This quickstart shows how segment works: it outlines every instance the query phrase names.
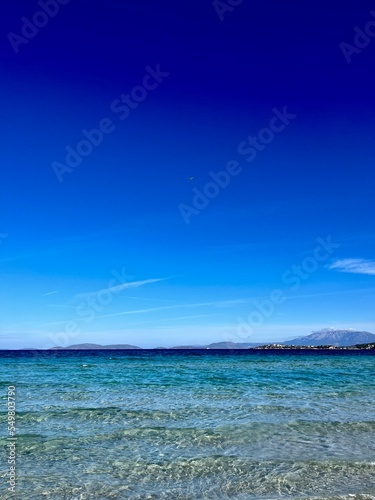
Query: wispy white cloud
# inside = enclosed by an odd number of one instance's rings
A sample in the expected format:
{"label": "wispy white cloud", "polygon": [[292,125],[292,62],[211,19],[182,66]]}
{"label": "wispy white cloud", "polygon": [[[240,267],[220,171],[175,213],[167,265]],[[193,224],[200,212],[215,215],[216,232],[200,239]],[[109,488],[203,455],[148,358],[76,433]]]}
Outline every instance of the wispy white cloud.
{"label": "wispy white cloud", "polygon": [[246,303],[250,299],[233,299],[235,300],[230,300],[207,302],[198,303],[182,304],[178,304],[166,306],[161,306],[149,308],[133,310],[120,312],[98,316],[102,318],[105,317],[110,317],[127,315],[134,314],[146,313],[164,310],[177,309],[184,308],[207,307],[229,307],[233,305]]}
{"label": "wispy white cloud", "polygon": [[57,289],[56,291],[49,292],[44,294],[43,296],[47,296],[52,295],[58,293]]}
{"label": "wispy white cloud", "polygon": [[[166,310],[181,309],[189,308],[210,307],[229,307],[232,305],[248,303],[250,299],[246,298],[238,299],[217,301],[196,303],[180,304],[161,306],[139,309],[133,310],[129,310],[106,314],[98,314],[96,317],[99,319],[122,316],[149,313]],[[62,321],[56,321],[42,324],[38,326],[54,326],[66,324],[67,320]],[[86,321],[85,318],[76,317],[69,320],[72,321],[76,321],[77,322]]]}
{"label": "wispy white cloud", "polygon": [[375,261],[372,261],[364,259],[355,259],[340,259],[329,265],[328,268],[341,272],[357,274],[375,275]]}
{"label": "wispy white cloud", "polygon": [[169,278],[160,278],[156,279],[151,279],[129,282],[115,286],[109,287],[86,293],[82,293],[75,295],[74,299],[82,299],[97,295],[98,293],[103,292],[117,293],[125,289],[130,288],[136,288],[148,284],[163,281]]}
{"label": "wispy white cloud", "polygon": [[356,289],[337,290],[333,291],[316,293],[309,294],[295,295],[291,295],[287,297],[288,301],[290,299],[300,299],[305,298],[320,297],[333,295],[344,294],[352,294],[356,293],[373,292],[375,288],[358,288]]}
{"label": "wispy white cloud", "polygon": [[46,306],[50,307],[59,308],[76,309],[76,307],[71,305],[63,304],[49,304]]}
{"label": "wispy white cloud", "polygon": [[167,299],[163,299],[158,297],[152,297],[154,298],[148,297],[142,297],[126,295],[126,296],[122,297],[126,299],[126,300],[131,299],[145,301],[154,301],[163,302],[176,303],[176,300]]}
{"label": "wispy white cloud", "polygon": [[[165,323],[170,322],[183,320],[187,320],[191,321],[192,320],[204,318],[213,317],[217,318],[219,314],[215,313],[208,314],[200,314],[183,316],[173,317],[169,317],[158,320],[153,319],[137,321],[129,324],[129,327],[133,327],[139,325],[151,324],[155,327],[162,327]],[[188,326],[187,324],[183,326]],[[181,325],[176,325],[179,326]]]}

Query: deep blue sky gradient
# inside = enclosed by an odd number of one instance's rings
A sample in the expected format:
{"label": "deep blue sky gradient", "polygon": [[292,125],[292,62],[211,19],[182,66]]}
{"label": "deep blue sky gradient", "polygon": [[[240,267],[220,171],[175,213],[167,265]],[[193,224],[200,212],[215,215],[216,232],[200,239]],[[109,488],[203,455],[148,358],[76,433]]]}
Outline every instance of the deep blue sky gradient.
{"label": "deep blue sky gradient", "polygon": [[[248,342],[289,338],[328,326],[375,330],[374,312],[374,274],[343,273],[329,268],[337,259],[374,259],[374,137],[375,39],[348,63],[339,47],[341,42],[353,43],[355,26],[364,27],[371,18],[372,2],[315,2],[310,5],[295,1],[244,1],[220,21],[211,1],[168,1],[72,0],[15,54],[7,37],[9,32],[21,33],[22,15],[30,19],[40,8],[35,1],[5,1],[0,22],[2,142],[1,218],[0,233],[8,234],[0,243],[2,321],[1,347],[42,347],[58,343],[128,343],[144,346],[194,344],[225,340],[245,341],[238,336],[238,323],[254,311],[254,300],[266,300],[277,287],[290,297],[248,335]],[[82,138],[82,129],[94,129],[105,116],[112,119],[116,129],[60,183],[51,167],[53,161],[64,162],[66,145],[76,146]],[[209,172],[223,170],[230,159],[238,161],[243,171],[186,225],[178,207],[182,203],[192,206],[193,187],[201,191],[210,179]],[[297,117],[250,163],[236,151],[240,143],[269,124],[274,108],[282,110],[284,106]],[[141,83],[148,67],[157,68],[170,74],[123,122],[111,109],[111,103]],[[331,236],[340,246],[294,291],[281,279],[285,272],[313,254],[317,238]],[[120,273],[125,267],[129,282],[155,281],[124,288],[87,323],[76,313],[79,306],[98,291],[109,286],[113,269]],[[68,333],[67,322],[74,322],[81,328],[74,337]]]}

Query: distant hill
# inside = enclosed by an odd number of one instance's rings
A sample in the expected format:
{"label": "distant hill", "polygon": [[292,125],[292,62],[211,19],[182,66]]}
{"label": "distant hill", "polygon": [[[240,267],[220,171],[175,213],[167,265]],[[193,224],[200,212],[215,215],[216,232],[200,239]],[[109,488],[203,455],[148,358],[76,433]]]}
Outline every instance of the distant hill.
{"label": "distant hill", "polygon": [[260,343],[244,343],[224,342],[216,342],[218,343],[213,343],[208,345],[207,348],[212,349],[246,349],[259,346],[262,344]]}
{"label": "distant hill", "polygon": [[302,346],[300,345],[309,346],[327,345],[342,346],[352,346],[358,344],[375,343],[375,334],[364,331],[357,331],[349,329],[345,330],[330,328],[326,328],[321,330],[313,332],[310,335],[299,337],[282,343],[285,345],[293,345]]}
{"label": "distant hill", "polygon": [[227,349],[246,349],[263,345],[260,343],[245,343],[223,342],[218,342],[216,343],[212,343],[208,345],[186,346],[179,346],[173,347],[170,349]]}
{"label": "distant hill", "polygon": [[103,350],[105,349],[110,350],[141,349],[140,347],[135,346],[126,344],[110,345],[103,345],[87,343],[83,343],[85,344],[80,344],[72,345],[65,347],[57,346],[50,349],[53,350]]}

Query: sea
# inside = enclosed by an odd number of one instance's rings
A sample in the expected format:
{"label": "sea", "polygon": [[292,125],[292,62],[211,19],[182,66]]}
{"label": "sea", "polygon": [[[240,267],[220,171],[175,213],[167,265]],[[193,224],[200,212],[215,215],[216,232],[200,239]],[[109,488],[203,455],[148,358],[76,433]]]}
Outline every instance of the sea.
{"label": "sea", "polygon": [[[375,500],[375,352],[371,351],[175,350],[100,351],[0,351],[1,449],[1,473],[0,498],[73,500],[142,499],[198,500],[202,499],[271,500]],[[14,387],[16,408],[15,413],[15,492],[10,490],[8,408],[8,387]]]}

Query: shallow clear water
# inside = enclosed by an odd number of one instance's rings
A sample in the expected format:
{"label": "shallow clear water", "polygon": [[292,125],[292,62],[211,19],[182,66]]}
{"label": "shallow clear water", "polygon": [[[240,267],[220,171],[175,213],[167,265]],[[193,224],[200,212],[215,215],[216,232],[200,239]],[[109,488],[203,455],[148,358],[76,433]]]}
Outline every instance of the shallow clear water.
{"label": "shallow clear water", "polygon": [[[17,393],[17,498],[34,499],[239,499],[265,500],[291,498],[296,499],[375,500],[375,356],[369,352],[194,351],[134,351],[34,353],[2,351],[0,356],[1,412],[1,446],[4,451],[7,442],[6,393],[8,385],[15,385]],[[0,498],[14,498],[2,482],[0,489]],[[3,452],[1,477],[7,479],[6,451]]]}

